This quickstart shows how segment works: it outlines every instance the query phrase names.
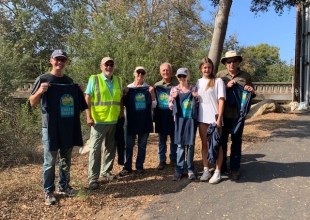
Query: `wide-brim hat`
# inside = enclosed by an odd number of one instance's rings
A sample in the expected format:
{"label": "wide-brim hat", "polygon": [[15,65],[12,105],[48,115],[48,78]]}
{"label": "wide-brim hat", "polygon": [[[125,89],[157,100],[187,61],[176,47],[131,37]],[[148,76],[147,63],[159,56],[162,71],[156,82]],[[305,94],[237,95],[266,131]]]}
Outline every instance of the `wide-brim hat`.
{"label": "wide-brim hat", "polygon": [[221,63],[224,64],[225,64],[226,60],[232,58],[238,58],[241,63],[243,59],[241,55],[238,55],[236,51],[235,50],[231,50],[226,52],[224,57],[221,58]]}

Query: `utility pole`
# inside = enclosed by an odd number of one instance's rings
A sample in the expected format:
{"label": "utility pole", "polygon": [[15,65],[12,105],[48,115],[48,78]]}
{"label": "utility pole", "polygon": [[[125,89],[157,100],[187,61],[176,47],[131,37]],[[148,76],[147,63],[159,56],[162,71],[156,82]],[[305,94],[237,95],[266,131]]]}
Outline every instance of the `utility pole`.
{"label": "utility pole", "polygon": [[296,29],[295,48],[295,63],[293,89],[294,94],[293,95],[293,101],[301,102],[300,101],[300,94],[301,90],[300,85],[300,65],[302,60],[301,59],[301,48],[302,28],[302,21],[301,8],[301,4],[299,1],[296,6]]}

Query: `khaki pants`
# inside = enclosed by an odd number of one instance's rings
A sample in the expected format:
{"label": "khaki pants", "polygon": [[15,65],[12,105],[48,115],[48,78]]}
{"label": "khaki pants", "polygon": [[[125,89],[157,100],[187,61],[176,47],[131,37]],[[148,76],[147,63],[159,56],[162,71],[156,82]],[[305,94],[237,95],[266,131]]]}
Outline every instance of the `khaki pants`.
{"label": "khaki pants", "polygon": [[[88,173],[89,171],[88,177],[90,182],[96,181],[99,179],[99,175],[104,176],[108,173],[112,171],[116,150],[115,138],[116,124],[96,124],[91,127],[89,151],[89,164]],[[105,144],[102,148],[102,142],[105,141]]]}

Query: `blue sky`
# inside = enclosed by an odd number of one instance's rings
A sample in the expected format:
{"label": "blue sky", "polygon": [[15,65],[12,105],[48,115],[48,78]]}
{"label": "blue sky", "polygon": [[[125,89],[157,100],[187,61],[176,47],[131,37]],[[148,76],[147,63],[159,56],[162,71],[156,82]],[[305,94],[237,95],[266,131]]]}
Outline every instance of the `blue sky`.
{"label": "blue sky", "polygon": [[[294,8],[287,10],[280,16],[277,15],[272,8],[266,13],[261,12],[256,15],[250,11],[250,0],[234,0],[232,4],[228,25],[227,36],[234,34],[237,36],[240,46],[254,46],[262,43],[266,43],[272,46],[280,47],[280,58],[288,63],[293,62],[295,50],[296,16],[296,9]],[[207,21],[211,21],[209,17],[210,6],[204,5],[205,11],[202,17]],[[209,1],[201,1],[205,3]]]}

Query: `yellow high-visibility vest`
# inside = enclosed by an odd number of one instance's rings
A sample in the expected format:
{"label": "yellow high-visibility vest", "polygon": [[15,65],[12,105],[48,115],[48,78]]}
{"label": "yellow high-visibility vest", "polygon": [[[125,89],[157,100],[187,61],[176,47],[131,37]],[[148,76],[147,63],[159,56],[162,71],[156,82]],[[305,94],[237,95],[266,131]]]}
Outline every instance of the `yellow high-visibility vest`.
{"label": "yellow high-visibility vest", "polygon": [[92,75],[94,84],[94,94],[91,98],[91,114],[93,119],[95,123],[102,123],[113,124],[117,123],[118,118],[120,113],[120,104],[122,91],[121,82],[120,78],[116,76],[113,76],[113,93],[112,95],[105,81],[101,76],[97,75]]}

